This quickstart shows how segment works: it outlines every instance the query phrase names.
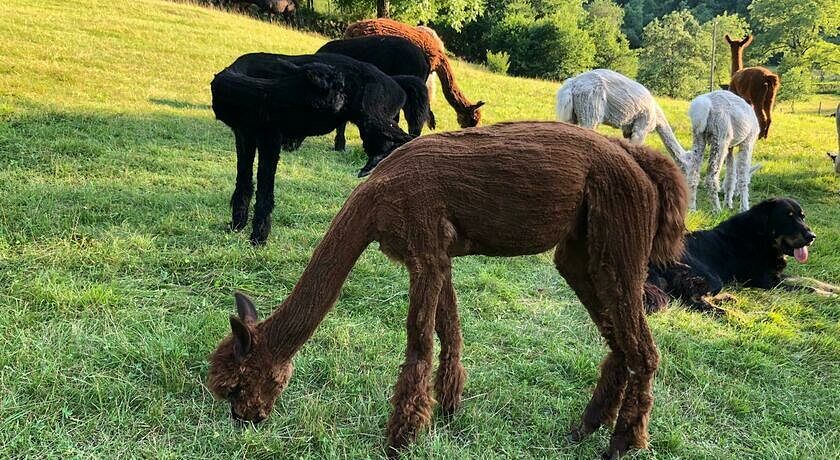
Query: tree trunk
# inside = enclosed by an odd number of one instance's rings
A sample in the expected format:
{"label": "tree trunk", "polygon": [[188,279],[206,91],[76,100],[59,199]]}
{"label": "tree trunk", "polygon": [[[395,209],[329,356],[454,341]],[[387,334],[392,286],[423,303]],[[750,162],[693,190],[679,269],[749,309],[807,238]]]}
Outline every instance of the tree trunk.
{"label": "tree trunk", "polygon": [[389,0],[377,0],[377,18],[389,18]]}

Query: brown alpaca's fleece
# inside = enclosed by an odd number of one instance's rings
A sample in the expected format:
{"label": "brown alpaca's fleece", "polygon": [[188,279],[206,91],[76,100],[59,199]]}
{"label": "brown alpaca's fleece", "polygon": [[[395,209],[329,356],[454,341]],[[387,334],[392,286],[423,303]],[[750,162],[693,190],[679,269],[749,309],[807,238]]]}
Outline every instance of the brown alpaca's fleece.
{"label": "brown alpaca's fleece", "polygon": [[422,49],[428,58],[431,69],[436,72],[441,82],[443,92],[447,101],[457,113],[459,125],[463,128],[477,126],[481,117],[480,107],[485,103],[481,101],[474,104],[464,95],[456,84],[452,67],[446,55],[443,43],[438,36],[428,32],[428,28],[421,26],[415,27],[387,18],[380,18],[376,19],[364,20],[350,24],[345,31],[345,38],[373,35],[387,35],[403,37]]}
{"label": "brown alpaca's fleece", "polygon": [[569,436],[577,441],[605,425],[616,424],[607,454],[613,459],[633,447],[647,446],[647,423],[652,405],[651,386],[659,355],[646,322],[642,296],[648,262],[669,263],[681,254],[687,191],[682,174],[670,159],[647,147],[633,145],[570,124],[554,122],[519,122],[420,137],[397,149],[376,168],[368,180],[356,188],[334,220],[290,295],[268,319],[258,323],[255,310],[245,296],[237,295],[238,316],[231,317],[232,335],[224,339],[211,357],[208,387],[219,397],[229,399],[234,417],[255,420],[265,418],[291,375],[291,360],[334,304],[343,283],[359,256],[372,241],[378,241],[383,253],[407,266],[410,280],[406,354],[392,399],[394,409],[388,422],[389,454],[395,454],[429,424],[434,400],[429,392],[435,333],[442,343],[434,389],[445,414],[459,407],[466,374],[460,360],[462,344],[455,293],[451,278],[451,258],[468,255],[512,256],[541,253],[555,247],[554,264],[587,309],[611,350],[603,363],[601,377],[579,424]]}
{"label": "brown alpaca's fleece", "polygon": [[769,129],[772,121],[772,110],[780,84],[779,76],[764,67],[743,68],[743,52],[752,42],[754,36],[750,35],[739,41],[731,39],[727,34],[724,39],[729,43],[731,52],[731,80],[728,89],[739,96],[752,105],[760,126],[759,138],[766,139],[769,133]]}

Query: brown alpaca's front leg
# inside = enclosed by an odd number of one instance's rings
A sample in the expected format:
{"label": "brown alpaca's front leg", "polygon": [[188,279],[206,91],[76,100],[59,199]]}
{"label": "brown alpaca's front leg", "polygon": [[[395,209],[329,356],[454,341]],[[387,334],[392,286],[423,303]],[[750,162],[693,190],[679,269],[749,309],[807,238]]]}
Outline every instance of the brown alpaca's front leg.
{"label": "brown alpaca's front leg", "polygon": [[433,400],[429,393],[429,380],[432,370],[433,346],[433,336],[435,328],[435,313],[439,296],[444,279],[443,270],[433,264],[423,264],[423,266],[410,267],[410,294],[407,324],[407,338],[406,357],[401,369],[392,398],[393,411],[388,424],[389,457],[397,456],[400,449],[413,442],[420,431],[430,424]]}
{"label": "brown alpaca's front leg", "polygon": [[461,354],[463,343],[460,326],[456,297],[451,278],[451,271],[447,270],[438,301],[435,322],[435,327],[441,346],[439,357],[439,366],[436,374],[435,383],[436,397],[443,415],[450,416],[457,410],[460,405],[466,377],[466,373],[461,363]]}

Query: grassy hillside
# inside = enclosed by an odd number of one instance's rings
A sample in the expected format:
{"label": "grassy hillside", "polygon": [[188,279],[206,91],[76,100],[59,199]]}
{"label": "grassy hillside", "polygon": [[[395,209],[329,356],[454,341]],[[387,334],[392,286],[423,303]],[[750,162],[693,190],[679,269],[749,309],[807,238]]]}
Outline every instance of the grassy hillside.
{"label": "grassy hillside", "polygon": [[[403,354],[407,275],[372,247],[358,263],[336,307],[296,359],[296,374],[269,421],[257,427],[238,428],[229,422],[227,404],[214,402],[205,387],[206,357],[227,330],[234,288],[253,294],[264,316],[290,291],[329,222],[358,181],[354,173],[365,161],[353,128],[349,154],[332,153],[330,136],[307,140],[300,151],[284,155],[279,165],[274,230],[266,248],[252,249],[244,235],[224,232],[235,172],[232,135],[208,110],[211,76],[243,52],[313,52],[324,39],[218,11],[155,0],[113,1],[81,0],[52,2],[13,0],[0,9],[0,415],[0,457],[289,458],[374,458],[382,456],[389,395]],[[840,301],[793,293],[733,290],[737,299],[726,318],[711,318],[675,307],[650,319],[663,361],[656,379],[650,449],[634,458],[837,458],[840,451]],[[579,445],[567,445],[563,436],[588,401],[605,348],[581,305],[552,267],[549,254],[516,259],[466,258],[456,260],[454,269],[466,344],[465,362],[469,375],[463,410],[451,420],[439,419],[410,452],[420,458],[593,458],[608,443],[606,430]],[[840,181],[832,175],[824,151],[836,148],[833,120],[804,113],[781,113],[755,155],[765,166],[755,179],[753,200],[784,194],[800,199],[818,236],[809,264],[792,266],[790,271],[840,284]],[[503,77],[457,62],[459,83],[470,97],[487,101],[485,120],[552,119],[555,83]],[[685,101],[661,100],[683,144],[689,143]],[[439,94],[434,106],[442,130],[456,129],[454,113]],[[713,224],[718,218],[700,210],[689,217],[690,228]]]}

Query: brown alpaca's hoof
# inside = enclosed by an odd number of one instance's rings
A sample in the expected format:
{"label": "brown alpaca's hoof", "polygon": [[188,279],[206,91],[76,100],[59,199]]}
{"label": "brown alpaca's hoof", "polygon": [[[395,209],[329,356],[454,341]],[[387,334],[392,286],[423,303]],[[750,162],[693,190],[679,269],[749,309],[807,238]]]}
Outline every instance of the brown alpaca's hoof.
{"label": "brown alpaca's hoof", "polygon": [[573,427],[570,431],[566,436],[567,441],[572,444],[581,442],[588,437],[600,427],[587,427],[583,425],[578,425],[580,426]]}

